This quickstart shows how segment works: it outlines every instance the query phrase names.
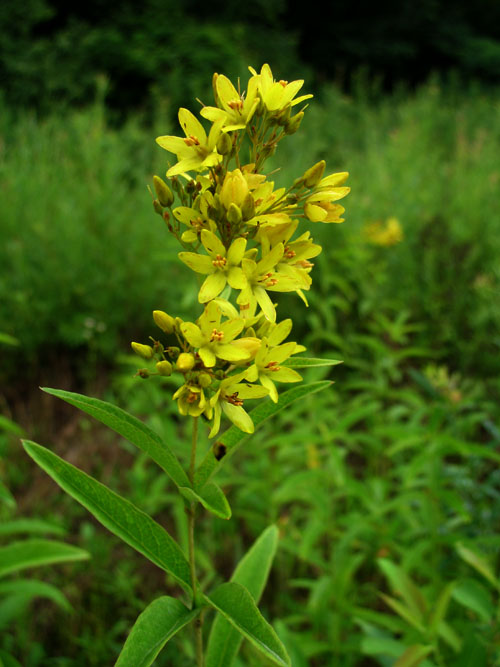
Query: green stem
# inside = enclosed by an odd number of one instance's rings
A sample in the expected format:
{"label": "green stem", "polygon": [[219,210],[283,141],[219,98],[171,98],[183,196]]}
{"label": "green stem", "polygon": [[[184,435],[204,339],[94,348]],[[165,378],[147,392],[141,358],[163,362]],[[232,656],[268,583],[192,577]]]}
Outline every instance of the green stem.
{"label": "green stem", "polygon": [[[193,609],[197,603],[197,584],[195,558],[195,548],[194,533],[196,504],[191,501],[188,513],[188,529],[189,559],[192,589],[193,591]],[[195,621],[196,663],[198,667],[203,667],[204,663],[203,650],[202,619],[201,614]],[[193,421],[191,456],[189,471],[189,478],[192,486],[194,482],[198,428],[198,418],[194,416]]]}

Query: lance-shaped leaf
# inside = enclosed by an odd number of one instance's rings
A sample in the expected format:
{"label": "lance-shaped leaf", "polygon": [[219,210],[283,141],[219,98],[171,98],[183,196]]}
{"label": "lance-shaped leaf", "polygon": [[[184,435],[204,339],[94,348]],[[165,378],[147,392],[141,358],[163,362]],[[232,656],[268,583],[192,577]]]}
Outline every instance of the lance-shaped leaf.
{"label": "lance-shaped leaf", "polygon": [[212,488],[202,492],[190,493],[191,484],[184,470],[173,452],[157,433],[141,421],[120,408],[102,400],[67,391],[47,388],[43,388],[44,391],[63,400],[85,412],[109,427],[144,452],[169,476],[179,489],[183,496],[201,503],[207,510],[222,518],[227,519],[231,515],[229,506],[221,491],[218,492]]}
{"label": "lance-shaped leaf", "polygon": [[231,509],[227,499],[223,492],[217,484],[210,482],[203,489],[203,493],[195,492],[191,487],[183,487],[179,488],[180,492],[187,500],[200,502],[204,507],[220,518],[228,520],[231,516]]}
{"label": "lance-shaped leaf", "polygon": [[302,368],[321,367],[338,365],[344,363],[340,360],[326,359],[316,358],[294,357],[290,357],[280,364],[283,366],[291,368]]}
{"label": "lance-shaped leaf", "polygon": [[102,400],[67,391],[48,388],[42,388],[42,390],[67,402],[85,412],[104,424],[129,441],[150,456],[169,476],[177,486],[190,486],[188,477],[175,455],[159,436],[149,427],[138,419],[120,408]]}
{"label": "lance-shaped leaf", "polygon": [[91,512],[103,525],[162,569],[169,573],[186,591],[191,592],[189,565],[180,547],[163,528],[148,515],[134,505],[74,466],[68,463],[47,449],[33,442],[23,441],[23,445],[29,455],[57,482],[59,486]]}
{"label": "lance-shaped leaf", "polygon": [[394,664],[394,667],[417,667],[434,649],[434,647],[430,645],[415,644],[407,648],[405,651]]}
{"label": "lance-shaped leaf", "polygon": [[0,596],[13,594],[22,595],[29,599],[37,597],[42,597],[51,600],[67,612],[71,612],[73,609],[63,594],[55,587],[45,582],[33,579],[16,579],[12,581],[5,581],[0,583]]}
{"label": "lance-shaped leaf", "polygon": [[0,548],[0,576],[30,568],[60,562],[80,560],[89,558],[89,554],[85,551],[76,547],[60,542],[41,539],[31,539],[14,542]]}
{"label": "lance-shaped leaf", "polygon": [[[234,426],[228,429],[215,443],[213,447],[208,451],[195,473],[195,489],[198,491],[203,488],[212,475],[218,470],[226,456],[233,453],[237,447],[248,436],[239,429]],[[315,393],[329,387],[332,383],[328,381],[320,381],[304,385],[300,385],[288,390],[280,395],[277,404],[270,401],[264,401],[249,413],[256,428],[262,423],[295,401],[309,394]]]}
{"label": "lance-shaped leaf", "polygon": [[167,642],[183,627],[192,621],[200,613],[201,608],[190,610],[178,600],[167,596],[163,596],[151,602],[139,616],[133,626],[114,667],[149,667],[153,662]]}
{"label": "lance-shaped leaf", "polygon": [[26,533],[33,534],[52,534],[60,536],[64,536],[66,532],[61,526],[56,525],[44,520],[33,518],[19,518],[0,524],[0,536]]}
{"label": "lance-shaped leaf", "polygon": [[229,622],[235,628],[269,659],[275,664],[286,667],[291,665],[290,660],[282,643],[271,626],[264,618],[258,609],[252,597],[245,587],[235,582],[228,582],[218,587],[210,596],[204,596],[206,602],[226,618]]}
{"label": "lance-shaped leaf", "polygon": [[[262,533],[239,563],[230,580],[244,586],[250,594],[255,602],[258,603],[263,592],[276,551],[278,540],[278,529],[274,525],[269,527]],[[220,614],[215,617],[211,630],[208,643],[206,657],[206,667],[228,667],[232,664],[244,637]]]}

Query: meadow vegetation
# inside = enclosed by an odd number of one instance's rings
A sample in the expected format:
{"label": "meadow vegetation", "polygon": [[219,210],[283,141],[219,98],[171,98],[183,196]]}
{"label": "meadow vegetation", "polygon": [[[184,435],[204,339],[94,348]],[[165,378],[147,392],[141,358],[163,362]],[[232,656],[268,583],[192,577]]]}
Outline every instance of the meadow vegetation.
{"label": "meadow vegetation", "polygon": [[[333,389],[307,397],[260,428],[241,457],[231,459],[219,481],[231,500],[234,518],[230,523],[209,516],[201,526],[199,568],[204,585],[213,574],[204,553],[213,555],[222,580],[265,527],[275,522],[281,531],[278,552],[262,606],[268,618],[281,618],[275,627],[296,666],[500,666],[498,599],[500,592],[499,552],[500,368],[500,220],[498,207],[500,120],[498,94],[455,82],[443,87],[432,81],[412,93],[402,91],[375,99],[362,82],[350,97],[325,87],[308,112],[300,132],[282,145],[277,184],[323,158],[331,171],[349,170],[350,193],[344,225],[314,225],[314,236],[324,251],[315,261],[315,286],[308,311],[292,297],[280,297],[281,312],[294,319],[294,337],[308,346],[308,355],[343,359],[341,367],[308,370],[307,380],[334,379]],[[187,317],[197,300],[189,269],[177,262],[177,247],[152,209],[147,184],[165,171],[165,153],[153,144],[155,135],[175,133],[168,107],[159,105],[153,127],[138,115],[117,126],[108,124],[103,86],[92,107],[44,116],[2,109],[0,116],[0,236],[0,320],[2,367],[0,458],[0,510],[5,521],[22,516],[47,521],[34,532],[76,536],[72,542],[92,558],[34,572],[64,594],[74,610],[0,583],[0,663],[9,652],[25,667],[111,665],[138,610],[168,584],[36,472],[19,446],[16,422],[46,445],[50,436],[58,452],[108,483],[169,526],[184,546],[188,536],[183,505],[164,478],[124,440],[116,439],[92,420],[35,398],[37,384],[98,393],[149,422],[185,461],[183,428],[169,395],[161,386],[135,377],[136,361],[128,354],[130,340],[146,340],[153,324],[148,314],[159,308]],[[156,664],[191,665],[194,658],[191,635],[182,630]],[[262,658],[246,642],[236,665],[261,665]],[[0,533],[1,545],[12,538]],[[18,532],[31,534],[27,523]]]}

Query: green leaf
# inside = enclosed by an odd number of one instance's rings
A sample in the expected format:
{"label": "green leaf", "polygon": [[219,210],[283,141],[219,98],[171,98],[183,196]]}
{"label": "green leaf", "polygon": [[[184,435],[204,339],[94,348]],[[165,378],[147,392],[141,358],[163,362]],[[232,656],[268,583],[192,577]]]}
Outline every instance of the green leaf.
{"label": "green leaf", "polygon": [[459,582],[455,587],[452,593],[452,597],[458,602],[475,613],[486,623],[490,622],[495,612],[495,609],[490,592],[480,583],[474,579],[466,579]]}
{"label": "green leaf", "polygon": [[286,367],[293,368],[300,368],[321,367],[338,365],[344,362],[340,360],[326,359],[316,358],[294,357],[290,357],[290,358],[281,363],[281,365]]}
{"label": "green leaf", "polygon": [[4,344],[13,346],[17,346],[21,344],[20,343],[19,340],[12,336],[3,332],[0,332],[0,344]]}
{"label": "green leaf", "polygon": [[415,617],[421,620],[427,609],[427,603],[421,592],[414,583],[403,570],[389,559],[379,558],[377,563],[389,581],[393,592],[401,596],[409,609]]}
{"label": "green leaf", "polygon": [[128,440],[151,458],[174,482],[183,496],[201,503],[208,510],[221,518],[228,519],[232,515],[229,506],[220,489],[210,488],[203,492],[189,493],[192,486],[184,470],[174,454],[158,434],[145,424],[120,408],[102,400],[62,390],[43,388],[43,391],[62,399],[97,419]]}
{"label": "green leaf", "polygon": [[428,621],[428,627],[432,635],[435,635],[438,631],[445,618],[448,608],[451,595],[456,583],[457,582],[450,582],[441,592],[435,605],[434,605]]}
{"label": "green leaf", "polygon": [[120,408],[104,401],[79,394],[66,391],[47,388],[41,388],[45,392],[60,398],[90,415],[106,425],[146,453],[167,473],[177,486],[191,486],[188,477],[174,454],[159,436],[149,427],[135,417],[129,414]]}
{"label": "green leaf", "polygon": [[0,667],[22,667],[20,663],[12,656],[4,651],[0,650]]}
{"label": "green leaf", "polygon": [[0,415],[0,431],[4,431],[22,437],[24,433],[23,428],[15,422],[9,419],[3,415]]}
{"label": "green leaf", "polygon": [[474,568],[481,574],[496,588],[500,591],[500,585],[491,568],[485,560],[474,552],[460,543],[457,543],[456,549],[460,557],[466,562]]}
{"label": "green leaf", "polygon": [[90,511],[105,527],[149,559],[160,568],[171,574],[178,583],[191,594],[190,574],[189,565],[182,551],[178,545],[165,530],[148,515],[128,501],[74,466],[68,463],[47,449],[33,442],[23,441],[23,445],[28,453],[59,485],[63,489]]}
{"label": "green leaf", "polygon": [[[207,453],[195,473],[195,489],[199,492],[205,485],[210,478],[219,468],[227,455],[232,454],[247,436],[236,427],[232,426],[217,440]],[[304,385],[300,385],[288,390],[280,395],[277,403],[267,400],[263,402],[251,411],[250,415],[256,428],[262,423],[295,401],[309,394],[315,393],[329,387],[332,383],[328,381],[320,381]]]}
{"label": "green leaf", "polygon": [[204,596],[205,601],[221,614],[245,637],[260,651],[275,664],[283,666],[291,666],[290,660],[282,643],[269,623],[264,619],[247,589],[235,582],[228,582],[218,587],[210,596]]}
{"label": "green leaf", "polygon": [[[245,587],[253,598],[254,602],[258,603],[263,592],[276,551],[279,531],[275,525],[269,527],[262,533],[239,563],[230,580]],[[232,627],[230,623],[221,615],[217,615],[214,620],[209,637],[206,656],[206,667],[229,667],[237,654],[242,640],[240,633]]]}
{"label": "green leaf", "polygon": [[52,534],[60,536],[64,536],[67,532],[61,527],[40,519],[24,518],[16,519],[0,524],[0,536],[3,536],[22,533],[39,534]]}
{"label": "green leaf", "polygon": [[421,622],[421,618],[415,615],[412,611],[399,601],[391,597],[381,593],[379,593],[380,596],[386,603],[390,607],[402,618],[409,624],[417,629],[420,633],[425,634],[425,629]]}
{"label": "green leaf", "polygon": [[421,663],[433,650],[432,646],[418,644],[408,647],[401,657],[394,663],[394,667],[415,667]]}
{"label": "green leaf", "polygon": [[11,543],[6,546],[0,547],[0,576],[30,568],[60,562],[80,560],[89,558],[89,554],[85,551],[76,547],[61,542],[39,539],[30,539]]}
{"label": "green leaf", "polygon": [[0,500],[3,504],[13,510],[16,506],[16,502],[14,498],[8,488],[4,484],[0,479]]}
{"label": "green leaf", "polygon": [[0,582],[0,595],[18,594],[23,595],[27,598],[43,597],[51,600],[67,612],[71,612],[73,609],[63,594],[55,587],[45,582],[32,579],[16,579],[13,581]]}
{"label": "green leaf", "polygon": [[200,613],[201,607],[191,611],[176,599],[167,596],[163,596],[151,602],[139,616],[133,626],[114,667],[147,667],[152,664],[162,649],[175,633],[194,619]]}
{"label": "green leaf", "polygon": [[202,492],[197,492],[188,487],[180,487],[179,491],[187,500],[201,503],[203,507],[220,518],[225,519],[230,519],[232,512],[226,497],[218,485],[211,481],[205,485]]}

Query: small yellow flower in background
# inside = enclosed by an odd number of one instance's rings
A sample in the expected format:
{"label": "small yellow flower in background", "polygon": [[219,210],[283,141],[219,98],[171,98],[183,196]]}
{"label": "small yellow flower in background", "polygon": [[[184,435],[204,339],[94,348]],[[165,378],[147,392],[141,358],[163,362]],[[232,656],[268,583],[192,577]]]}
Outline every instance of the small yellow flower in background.
{"label": "small yellow flower in background", "polygon": [[363,235],[368,242],[372,244],[384,247],[388,247],[399,243],[403,238],[403,229],[398,219],[394,217],[390,217],[385,222],[379,221],[375,221],[364,226],[363,231]]}
{"label": "small yellow flower in background", "polygon": [[185,138],[174,136],[162,136],[155,139],[162,148],[177,155],[178,163],[167,171],[167,178],[192,170],[199,170],[217,165],[223,158],[216,151],[216,144],[222,129],[223,121],[214,123],[208,136],[200,122],[189,110],[181,108],[178,115],[180,123],[186,135]]}

